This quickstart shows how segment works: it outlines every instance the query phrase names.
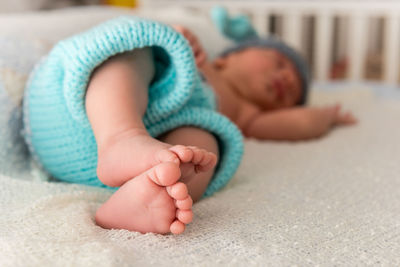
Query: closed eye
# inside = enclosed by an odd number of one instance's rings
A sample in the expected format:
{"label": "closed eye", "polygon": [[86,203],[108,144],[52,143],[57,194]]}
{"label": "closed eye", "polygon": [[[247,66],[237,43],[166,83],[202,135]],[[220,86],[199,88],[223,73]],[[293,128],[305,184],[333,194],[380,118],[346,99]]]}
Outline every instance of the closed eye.
{"label": "closed eye", "polygon": [[277,68],[279,69],[283,69],[286,65],[286,63],[284,59],[280,58],[279,58],[277,62]]}

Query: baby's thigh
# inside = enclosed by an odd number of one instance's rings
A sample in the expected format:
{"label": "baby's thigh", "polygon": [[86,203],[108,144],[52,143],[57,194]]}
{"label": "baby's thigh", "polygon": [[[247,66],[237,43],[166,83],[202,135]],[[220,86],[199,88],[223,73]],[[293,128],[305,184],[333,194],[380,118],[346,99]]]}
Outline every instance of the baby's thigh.
{"label": "baby's thigh", "polygon": [[92,77],[103,75],[104,76],[118,77],[123,76],[125,72],[131,79],[139,80],[143,82],[148,85],[154,77],[155,72],[155,68],[153,60],[152,50],[149,46],[145,48],[135,49],[131,51],[127,51],[113,56],[109,58],[96,68],[92,75]]}
{"label": "baby's thigh", "polygon": [[142,72],[144,75],[149,73],[150,72],[154,72],[154,64],[153,59],[152,50],[149,46],[144,48],[138,48],[131,51],[128,51],[123,53],[119,55],[117,55],[117,57],[119,56],[119,60],[123,60],[128,61],[128,62],[132,68],[136,71]]}
{"label": "baby's thigh", "polygon": [[195,127],[189,126],[180,127],[175,129],[160,137],[159,139],[164,142],[174,145],[181,144],[179,145],[196,146],[202,148],[210,152],[212,152],[218,156],[219,154],[218,144],[217,140],[214,135],[207,131],[203,129]]}

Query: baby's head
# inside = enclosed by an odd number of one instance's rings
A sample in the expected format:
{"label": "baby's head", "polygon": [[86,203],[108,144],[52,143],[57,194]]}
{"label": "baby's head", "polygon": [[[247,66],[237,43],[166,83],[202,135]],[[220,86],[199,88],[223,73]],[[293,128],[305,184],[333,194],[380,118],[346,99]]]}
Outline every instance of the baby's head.
{"label": "baby's head", "polygon": [[263,109],[270,110],[291,107],[297,105],[301,105],[306,102],[309,83],[309,72],[308,67],[304,59],[294,50],[276,38],[270,37],[267,39],[253,39],[242,42],[224,52],[214,62],[217,68],[221,70],[223,74],[229,81],[234,89],[242,96],[248,100],[256,104]]}

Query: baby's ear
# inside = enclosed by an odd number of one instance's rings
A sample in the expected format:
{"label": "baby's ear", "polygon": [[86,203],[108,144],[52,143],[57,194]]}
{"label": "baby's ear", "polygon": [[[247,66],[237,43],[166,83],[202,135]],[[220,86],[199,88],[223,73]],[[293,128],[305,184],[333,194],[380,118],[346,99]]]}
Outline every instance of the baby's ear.
{"label": "baby's ear", "polygon": [[224,69],[226,67],[227,63],[227,57],[219,57],[214,60],[213,65],[216,67],[214,68],[220,69]]}

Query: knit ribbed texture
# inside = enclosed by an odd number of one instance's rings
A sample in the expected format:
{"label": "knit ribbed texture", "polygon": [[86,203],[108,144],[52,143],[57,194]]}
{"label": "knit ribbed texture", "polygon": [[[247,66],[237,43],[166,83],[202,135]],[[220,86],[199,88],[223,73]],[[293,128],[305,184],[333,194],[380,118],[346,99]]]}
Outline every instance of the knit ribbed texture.
{"label": "knit ribbed texture", "polygon": [[186,125],[196,126],[212,132],[219,140],[221,157],[213,179],[210,183],[204,195],[209,196],[224,186],[234,174],[240,162],[243,149],[241,132],[228,119],[215,111],[215,100],[207,87],[201,84],[191,49],[185,38],[166,25],[157,22],[131,17],[121,17],[102,24],[86,32],[58,43],[44,60],[37,66],[30,79],[24,96],[24,112],[25,138],[32,152],[45,169],[55,177],[65,181],[96,186],[104,186],[96,176],[97,157],[97,145],[84,107],[85,93],[91,72],[100,64],[113,55],[138,48],[153,47],[155,63],[157,70],[156,80],[149,90],[149,101],[144,120],[145,125],[150,134],[155,137],[175,128]]}

